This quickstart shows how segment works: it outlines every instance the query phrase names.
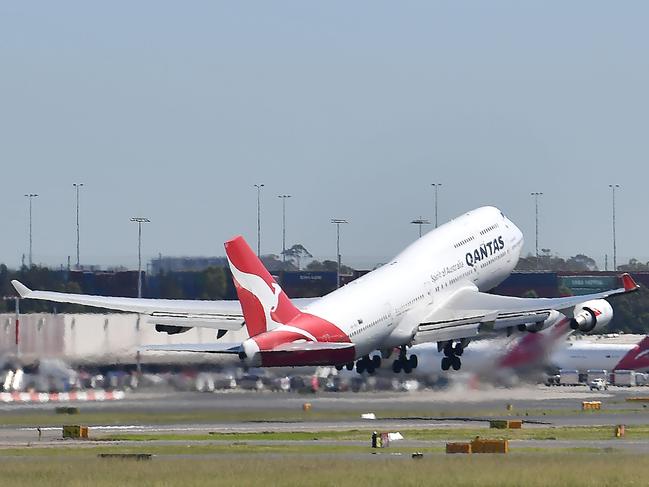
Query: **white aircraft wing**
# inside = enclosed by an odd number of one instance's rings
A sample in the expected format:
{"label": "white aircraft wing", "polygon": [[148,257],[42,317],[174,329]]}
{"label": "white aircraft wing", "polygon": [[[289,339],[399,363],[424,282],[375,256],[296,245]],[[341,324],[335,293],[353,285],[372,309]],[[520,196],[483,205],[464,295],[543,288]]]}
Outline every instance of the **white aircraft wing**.
{"label": "white aircraft wing", "polygon": [[[75,304],[142,314],[147,316],[148,323],[164,325],[213,328],[223,330],[239,330],[243,325],[243,314],[238,300],[218,300],[214,301],[200,300],[180,300],[144,298],[112,297],[32,290],[18,281],[13,279],[12,284],[21,297],[25,299],[34,299]],[[293,300],[297,307],[303,307],[314,301],[311,297]]]}
{"label": "white aircraft wing", "polygon": [[590,300],[601,299],[636,291],[638,286],[629,274],[623,274],[622,279],[623,287],[603,292],[585,295],[556,298],[522,298],[496,295],[479,292],[476,287],[466,287],[459,290],[440,306],[435,309],[424,319],[420,322],[414,342],[441,341],[474,337],[481,331],[488,329],[498,330],[522,324],[538,323],[546,320],[552,310],[562,311],[571,309],[580,304]]}

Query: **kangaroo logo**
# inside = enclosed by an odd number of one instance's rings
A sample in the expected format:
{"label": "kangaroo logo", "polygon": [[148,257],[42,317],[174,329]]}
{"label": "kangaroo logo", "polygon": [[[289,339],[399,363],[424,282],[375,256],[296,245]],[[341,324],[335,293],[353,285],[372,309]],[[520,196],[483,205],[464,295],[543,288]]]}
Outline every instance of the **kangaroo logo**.
{"label": "kangaroo logo", "polygon": [[[281,287],[275,282],[268,284],[259,275],[246,273],[240,270],[230,261],[230,267],[234,278],[239,287],[249,292],[259,303],[263,311],[264,327],[267,330],[271,324],[275,326],[282,325],[276,321],[273,316],[277,310],[279,303],[279,298],[282,291]],[[259,319],[259,316],[254,316],[253,319]]]}

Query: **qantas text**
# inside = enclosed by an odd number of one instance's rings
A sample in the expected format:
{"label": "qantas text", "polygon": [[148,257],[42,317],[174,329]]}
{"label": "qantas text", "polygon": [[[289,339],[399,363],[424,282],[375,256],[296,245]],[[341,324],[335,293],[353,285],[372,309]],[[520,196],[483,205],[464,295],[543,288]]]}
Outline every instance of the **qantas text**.
{"label": "qantas text", "polygon": [[491,241],[484,244],[477,248],[472,252],[467,252],[465,257],[467,265],[472,266],[484,259],[492,256],[496,253],[502,251],[504,248],[504,241],[501,235]]}

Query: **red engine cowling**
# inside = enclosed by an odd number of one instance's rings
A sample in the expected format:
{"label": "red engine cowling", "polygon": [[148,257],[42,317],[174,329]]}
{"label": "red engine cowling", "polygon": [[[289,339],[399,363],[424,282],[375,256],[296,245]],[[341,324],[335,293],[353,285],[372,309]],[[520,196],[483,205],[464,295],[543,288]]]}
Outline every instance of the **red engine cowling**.
{"label": "red engine cowling", "polygon": [[578,330],[584,333],[589,333],[603,328],[613,319],[613,311],[611,306],[606,300],[601,299],[588,301],[574,307],[574,314],[572,319],[570,325],[573,330]]}

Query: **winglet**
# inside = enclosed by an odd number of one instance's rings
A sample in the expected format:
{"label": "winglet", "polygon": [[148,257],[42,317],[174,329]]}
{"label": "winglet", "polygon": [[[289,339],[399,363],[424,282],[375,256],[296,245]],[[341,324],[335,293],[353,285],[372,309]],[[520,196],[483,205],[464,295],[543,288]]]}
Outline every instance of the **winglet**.
{"label": "winglet", "polygon": [[629,292],[637,290],[639,287],[638,285],[631,276],[631,275],[627,273],[623,273],[621,277],[625,292]]}
{"label": "winglet", "polygon": [[32,293],[32,290],[17,280],[12,280],[11,282],[14,287],[22,299],[23,298],[27,298],[30,296],[28,295]]}

